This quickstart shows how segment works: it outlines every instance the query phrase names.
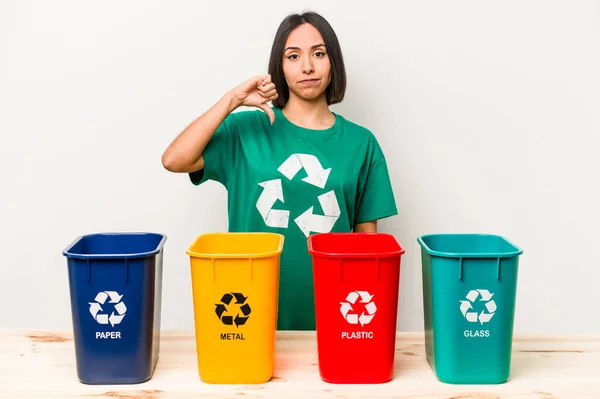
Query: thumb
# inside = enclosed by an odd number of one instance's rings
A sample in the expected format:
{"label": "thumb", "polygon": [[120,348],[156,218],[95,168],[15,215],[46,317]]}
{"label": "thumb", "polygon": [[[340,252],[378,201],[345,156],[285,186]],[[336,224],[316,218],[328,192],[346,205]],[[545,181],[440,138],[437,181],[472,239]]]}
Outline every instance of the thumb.
{"label": "thumb", "polygon": [[269,117],[271,125],[273,125],[274,124],[275,116],[273,111],[269,105],[265,103],[266,104],[261,104],[260,107]]}

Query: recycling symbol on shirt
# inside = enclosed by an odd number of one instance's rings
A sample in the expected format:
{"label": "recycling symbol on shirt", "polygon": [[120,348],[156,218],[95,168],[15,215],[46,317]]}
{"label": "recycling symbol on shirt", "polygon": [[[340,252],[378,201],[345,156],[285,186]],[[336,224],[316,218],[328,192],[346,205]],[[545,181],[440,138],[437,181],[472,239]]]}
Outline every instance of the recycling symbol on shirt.
{"label": "recycling symbol on shirt", "polygon": [[[246,302],[247,298],[241,293],[227,293],[222,296],[220,303],[216,304],[215,313],[224,325],[231,325],[235,324],[238,327],[245,324],[248,319],[251,312],[251,308]],[[237,305],[239,310],[234,312],[233,310],[236,306],[233,305]],[[231,303],[235,297],[235,303]]]}
{"label": "recycling symbol on shirt", "polygon": [[[120,324],[124,317],[127,309],[125,304],[121,300],[123,296],[114,291],[101,291],[96,296],[94,302],[89,302],[90,307],[89,310],[94,319],[100,324],[110,324],[114,327],[115,325]],[[108,304],[113,304],[114,310],[109,314],[100,312],[105,312],[101,305],[105,305],[106,301],[110,297]]]}
{"label": "recycling symbol on shirt", "polygon": [[[314,207],[312,206],[294,220],[307,238],[311,232],[324,233],[330,232],[341,214],[339,206],[334,189],[318,196],[324,215],[313,214]],[[290,211],[283,209],[273,209],[277,201],[284,203],[284,198],[281,179],[274,179],[259,183],[263,190],[257,202],[256,206],[267,226],[277,228],[288,228]],[[278,171],[291,181],[302,168],[308,175],[301,180],[306,183],[324,189],[332,168],[324,169],[319,161],[314,155],[306,154],[293,154],[279,166]]]}
{"label": "recycling symbol on shirt", "polygon": [[[497,308],[495,301],[491,299],[494,294],[485,289],[478,289],[472,290],[466,295],[466,300],[460,300],[460,310],[468,322],[476,323],[479,321],[482,325],[485,323],[490,321],[494,315]],[[485,307],[487,311],[483,310],[481,312],[473,311],[473,305],[480,296],[479,302],[485,302]]]}
{"label": "recycling symbol on shirt", "polygon": [[[370,295],[368,291],[353,291],[348,294],[345,302],[340,302],[341,306],[340,310],[342,315],[349,324],[356,324],[360,323],[363,327],[371,322],[375,315],[377,308],[372,299],[374,295]],[[363,310],[360,314],[356,313],[353,313],[353,309],[352,305],[354,305],[359,297],[361,299],[359,303],[364,304],[364,307],[367,313]]]}

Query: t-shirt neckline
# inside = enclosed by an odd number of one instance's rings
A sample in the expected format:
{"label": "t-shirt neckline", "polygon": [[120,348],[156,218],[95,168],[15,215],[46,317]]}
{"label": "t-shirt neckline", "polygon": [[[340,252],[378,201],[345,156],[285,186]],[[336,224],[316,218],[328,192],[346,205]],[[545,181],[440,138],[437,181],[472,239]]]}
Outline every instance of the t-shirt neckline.
{"label": "t-shirt neckline", "polygon": [[342,119],[340,115],[339,115],[334,112],[332,112],[335,117],[335,121],[333,125],[327,128],[323,129],[314,129],[303,127],[293,123],[284,115],[282,109],[278,107],[273,107],[274,112],[276,116],[275,123],[281,121],[284,127],[304,137],[314,139],[320,139],[328,137],[338,131],[342,123]]}

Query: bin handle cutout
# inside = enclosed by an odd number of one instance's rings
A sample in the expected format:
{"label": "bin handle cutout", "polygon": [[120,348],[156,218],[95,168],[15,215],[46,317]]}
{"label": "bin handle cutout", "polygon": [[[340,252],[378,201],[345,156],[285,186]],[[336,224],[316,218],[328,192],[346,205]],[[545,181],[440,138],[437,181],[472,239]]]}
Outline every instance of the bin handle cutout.
{"label": "bin handle cutout", "polygon": [[87,261],[88,277],[88,283],[91,283],[91,271],[90,260],[88,257]]}
{"label": "bin handle cutout", "polygon": [[[460,260],[459,275],[459,280],[463,281],[463,274],[464,258],[461,257]],[[496,276],[497,280],[500,280],[500,265],[501,259],[499,256],[497,259],[496,266],[497,270],[496,271]]]}
{"label": "bin handle cutout", "polygon": [[[376,281],[380,281],[380,258],[376,257],[374,258],[375,264]],[[343,280],[343,258],[339,258],[339,277],[341,283]]]}
{"label": "bin handle cutout", "polygon": [[252,280],[252,259],[250,256],[249,261],[249,276],[251,282]]}
{"label": "bin handle cutout", "polygon": [[[212,280],[214,283],[216,274],[215,271],[215,266],[216,258],[211,258]],[[249,264],[248,262],[249,270],[249,275],[250,281],[252,281],[253,275],[253,268],[252,270],[253,265],[252,264],[253,258],[249,258]]]}
{"label": "bin handle cutout", "polygon": [[497,280],[500,280],[500,262],[501,258],[499,257],[498,256],[497,263]]}

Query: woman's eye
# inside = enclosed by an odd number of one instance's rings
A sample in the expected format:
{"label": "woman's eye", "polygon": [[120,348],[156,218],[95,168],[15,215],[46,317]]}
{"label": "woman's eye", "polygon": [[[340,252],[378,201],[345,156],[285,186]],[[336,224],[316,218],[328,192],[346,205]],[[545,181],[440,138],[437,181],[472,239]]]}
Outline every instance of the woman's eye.
{"label": "woman's eye", "polygon": [[298,55],[297,54],[294,54],[290,55],[286,58],[294,60],[298,58]]}
{"label": "woman's eye", "polygon": [[322,57],[326,54],[325,53],[321,51],[318,51],[314,54],[318,57]]}

